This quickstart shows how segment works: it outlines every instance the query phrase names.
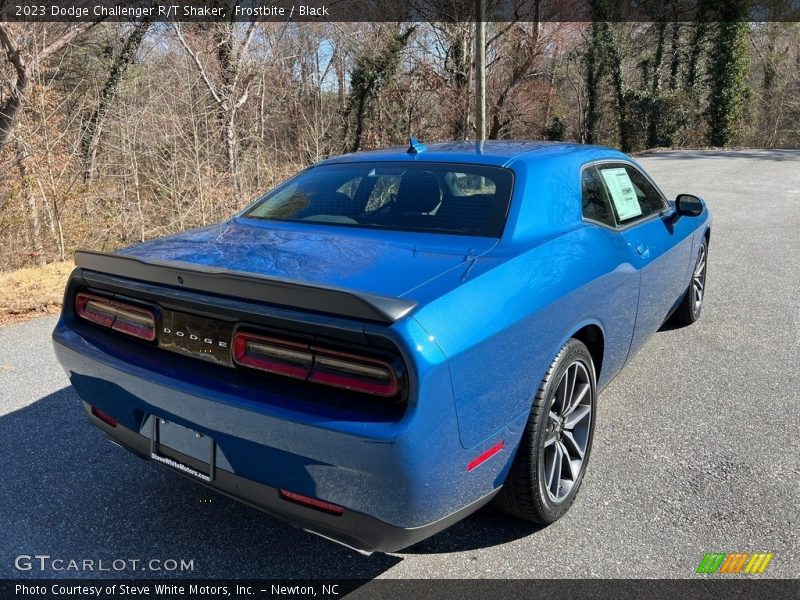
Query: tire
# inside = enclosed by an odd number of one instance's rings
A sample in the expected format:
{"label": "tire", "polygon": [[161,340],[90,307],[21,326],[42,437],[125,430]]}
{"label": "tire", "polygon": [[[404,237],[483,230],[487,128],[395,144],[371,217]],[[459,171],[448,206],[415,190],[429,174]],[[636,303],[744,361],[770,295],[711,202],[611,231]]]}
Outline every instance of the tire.
{"label": "tire", "polygon": [[681,303],[671,316],[669,320],[672,324],[680,326],[691,325],[699,319],[705,294],[708,252],[708,240],[704,237],[699,249],[692,276],[692,278]]}
{"label": "tire", "polygon": [[[566,513],[573,503],[580,488],[591,452],[596,411],[596,378],[592,358],[586,346],[574,337],[564,345],[549,368],[538,390],[515,457],[503,487],[495,499],[495,506],[510,515],[535,523],[545,525],[553,523]],[[573,459],[566,463],[559,458],[565,451]],[[580,412],[587,413],[577,421],[566,427]],[[564,409],[564,396],[572,398]],[[556,470],[560,465],[559,480],[555,481]],[[567,419],[561,416],[566,409]],[[581,456],[579,465],[574,461]]]}

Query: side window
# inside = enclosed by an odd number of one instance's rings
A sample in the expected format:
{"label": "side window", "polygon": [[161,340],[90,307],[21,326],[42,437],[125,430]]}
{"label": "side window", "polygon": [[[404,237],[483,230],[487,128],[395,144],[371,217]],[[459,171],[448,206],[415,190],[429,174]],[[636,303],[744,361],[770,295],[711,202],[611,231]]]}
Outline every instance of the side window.
{"label": "side window", "polygon": [[622,164],[616,165],[598,165],[598,170],[618,223],[622,225],[641,219],[663,210],[666,206],[660,194],[652,184],[637,170],[631,166]]}
{"label": "side window", "polygon": [[584,218],[604,224],[614,228],[615,225],[614,215],[610,205],[609,199],[602,181],[596,167],[588,167],[583,170],[581,183],[582,193],[582,209]]}
{"label": "side window", "polygon": [[626,169],[631,180],[644,216],[662,211],[666,206],[663,198],[656,188],[636,169],[626,165]]}

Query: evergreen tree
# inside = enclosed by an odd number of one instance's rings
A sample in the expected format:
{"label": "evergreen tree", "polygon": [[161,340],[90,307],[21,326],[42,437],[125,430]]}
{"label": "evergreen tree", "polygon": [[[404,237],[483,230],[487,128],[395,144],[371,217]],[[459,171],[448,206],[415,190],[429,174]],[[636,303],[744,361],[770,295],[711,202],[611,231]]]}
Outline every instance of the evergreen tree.
{"label": "evergreen tree", "polygon": [[712,55],[708,73],[710,88],[706,117],[709,125],[708,142],[714,146],[725,146],[734,141],[738,132],[738,122],[743,113],[748,91],[747,79],[749,71],[749,54],[748,25],[745,21],[747,2],[742,0],[732,0],[719,4],[720,20],[716,26]]}

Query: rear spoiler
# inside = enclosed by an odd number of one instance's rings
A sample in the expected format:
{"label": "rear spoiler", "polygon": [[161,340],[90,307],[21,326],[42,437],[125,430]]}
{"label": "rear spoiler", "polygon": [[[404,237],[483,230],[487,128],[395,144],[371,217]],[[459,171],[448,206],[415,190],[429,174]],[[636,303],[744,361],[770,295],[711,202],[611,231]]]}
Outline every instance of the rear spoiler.
{"label": "rear spoiler", "polygon": [[76,251],[75,256],[75,265],[83,269],[141,281],[267,303],[360,319],[391,323],[403,318],[417,305],[416,301],[303,283],[183,262],[154,259],[143,259],[136,257],[90,251]]}

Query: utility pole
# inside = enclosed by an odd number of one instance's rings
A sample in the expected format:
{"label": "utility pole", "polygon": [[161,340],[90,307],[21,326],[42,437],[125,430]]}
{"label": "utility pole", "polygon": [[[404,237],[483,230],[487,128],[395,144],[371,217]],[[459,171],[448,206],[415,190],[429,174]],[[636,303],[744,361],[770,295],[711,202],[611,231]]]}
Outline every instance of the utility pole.
{"label": "utility pole", "polygon": [[475,57],[476,79],[476,140],[481,141],[485,140],[486,134],[486,37],[485,28],[486,6],[486,0],[476,0],[476,36],[475,47],[476,53]]}

